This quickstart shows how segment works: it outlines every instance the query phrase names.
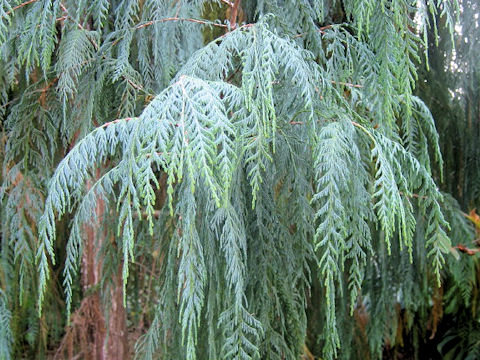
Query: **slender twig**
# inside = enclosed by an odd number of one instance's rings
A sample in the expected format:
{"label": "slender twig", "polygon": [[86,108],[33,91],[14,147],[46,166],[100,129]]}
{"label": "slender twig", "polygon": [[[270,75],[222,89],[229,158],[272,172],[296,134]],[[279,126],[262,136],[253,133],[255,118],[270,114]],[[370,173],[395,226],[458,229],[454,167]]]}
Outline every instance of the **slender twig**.
{"label": "slender twig", "polygon": [[212,22],[208,21],[201,20],[199,19],[189,18],[169,17],[171,18],[166,18],[155,20],[148,21],[137,25],[133,28],[138,29],[140,29],[145,27],[150,26],[156,23],[159,23],[171,21],[183,21],[196,23],[206,25],[216,26],[218,27],[227,28],[227,25]]}
{"label": "slender twig", "polygon": [[[84,30],[85,30],[83,26],[83,25],[78,22],[72,17],[67,9],[63,3],[59,3],[61,8],[69,19],[70,19],[77,25],[79,29]],[[99,47],[95,40],[93,39],[89,36],[87,36],[87,38],[92,45],[93,45],[96,51],[97,49],[98,51]]]}
{"label": "slender twig", "polygon": [[409,194],[405,194],[402,192],[399,193],[408,197],[420,199],[428,199],[428,196],[416,194],[414,193]]}
{"label": "slender twig", "polygon": [[77,25],[81,30],[85,30],[83,26],[70,16],[69,12],[63,3],[60,3],[60,5],[61,9],[65,12],[67,17],[68,17],[77,24]]}
{"label": "slender twig", "polygon": [[239,65],[225,81],[226,83],[227,81],[227,83],[231,81],[235,75],[239,72],[240,68],[240,67]]}
{"label": "slender twig", "polygon": [[367,134],[374,143],[376,143],[376,141],[372,134],[363,126],[358,123],[354,121],[351,121],[351,123],[355,126],[360,129]]}
{"label": "slender twig", "polygon": [[136,84],[129,79],[125,78],[128,83],[133,87],[138,90],[144,91],[142,90],[144,90],[142,86],[137,84]]}
{"label": "slender twig", "polygon": [[331,80],[332,85],[333,84],[337,84],[349,87],[359,88],[363,88],[363,86],[358,84],[347,83],[343,82],[338,82]]}
{"label": "slender twig", "polygon": [[10,10],[6,12],[6,14],[7,16],[11,14],[14,11],[31,3],[38,1],[39,0],[29,0],[14,7]]}
{"label": "slender twig", "polygon": [[475,249],[468,248],[465,246],[461,244],[455,246],[453,247],[459,250],[459,251],[471,256],[475,255],[475,254],[480,252],[480,248],[473,248]]}
{"label": "slender twig", "polygon": [[132,117],[128,117],[126,118],[116,119],[112,121],[103,124],[99,127],[106,127],[113,124],[123,121],[129,121],[137,118]]}
{"label": "slender twig", "polygon": [[238,10],[240,5],[241,0],[235,0],[235,1],[232,8],[230,19],[230,27],[232,30],[236,29],[237,25]]}

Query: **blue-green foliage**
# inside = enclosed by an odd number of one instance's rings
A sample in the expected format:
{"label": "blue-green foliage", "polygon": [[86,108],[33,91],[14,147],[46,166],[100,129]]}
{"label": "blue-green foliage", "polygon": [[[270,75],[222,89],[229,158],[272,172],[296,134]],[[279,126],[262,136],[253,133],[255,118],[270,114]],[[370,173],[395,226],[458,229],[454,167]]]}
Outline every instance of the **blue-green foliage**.
{"label": "blue-green foliage", "polygon": [[[122,264],[125,305],[139,294],[129,292],[135,262],[141,252],[161,251],[162,259],[155,283],[156,305],[148,298],[152,326],[137,342],[136,355],[141,358],[232,359],[295,359],[305,350],[309,285],[319,280],[321,299],[311,299],[320,305],[322,330],[318,335],[326,359],[348,356],[348,342],[354,341],[345,319],[359,306],[370,306],[373,328],[369,328],[371,353],[380,357],[384,339],[395,335],[396,324],[388,325],[394,301],[401,293],[407,306],[416,289],[402,284],[400,270],[415,281],[424,281],[421,272],[431,271],[434,285],[440,284],[443,265],[459,270],[446,259],[450,245],[439,192],[431,175],[430,148],[441,167],[438,138],[430,111],[420,99],[413,96],[420,39],[411,28],[414,14],[427,20],[423,2],[400,1],[343,1],[349,23],[318,28],[319,23],[329,22],[329,7],[322,2],[294,1],[245,2],[245,10],[252,6],[255,23],[244,24],[202,47],[202,26],[222,25],[200,20],[208,1],[98,1],[38,1],[12,11],[12,2],[0,3],[0,37],[2,94],[13,93],[4,124],[8,136],[4,166],[2,216],[2,252],[12,251],[21,285],[29,275],[29,292],[37,286],[39,315],[45,309],[53,266],[62,268],[68,316],[75,305],[76,281],[84,244],[83,225],[95,219],[98,200],[105,203],[117,251],[105,255]],[[69,219],[66,255],[58,253],[58,219]],[[0,341],[10,342],[7,305],[0,304]],[[444,11],[451,26],[449,0],[432,4],[429,12]],[[388,264],[394,258],[404,267],[396,269]],[[466,302],[470,286],[462,286]],[[30,273],[38,268],[38,282]],[[386,274],[396,279],[390,285]],[[459,287],[464,281],[456,274]]]}

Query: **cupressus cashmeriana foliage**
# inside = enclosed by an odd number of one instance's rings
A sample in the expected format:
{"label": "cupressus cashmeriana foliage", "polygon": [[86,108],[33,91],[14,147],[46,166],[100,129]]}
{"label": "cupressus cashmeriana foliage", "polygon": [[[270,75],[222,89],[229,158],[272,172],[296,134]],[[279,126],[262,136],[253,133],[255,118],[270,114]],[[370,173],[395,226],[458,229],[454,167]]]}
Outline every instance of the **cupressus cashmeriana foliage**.
{"label": "cupressus cashmeriana foliage", "polygon": [[[448,0],[243,1],[83,1],[0,1],[0,87],[5,145],[2,181],[2,252],[0,318],[0,355],[8,359],[23,344],[16,318],[28,318],[28,342],[46,349],[46,327],[62,314],[53,298],[60,272],[63,276],[67,317],[90,290],[107,297],[110,277],[121,263],[124,300],[134,322],[141,311],[151,326],[136,342],[135,353],[139,358],[232,359],[296,359],[306,350],[309,303],[320,307],[320,331],[313,335],[325,358],[351,358],[355,339],[353,313],[367,308],[371,316],[368,332],[369,352],[379,358],[386,342],[394,343],[397,326],[390,305],[399,300],[410,314],[428,307],[428,299],[417,299],[441,284],[442,271],[451,248],[441,195],[430,173],[434,162],[442,169],[437,132],[428,107],[413,93],[423,49],[428,52],[427,32],[439,14],[452,34],[457,2]],[[92,290],[78,285],[86,238],[85,225],[96,222],[103,232],[97,255],[102,258],[102,280]],[[221,29],[218,37],[205,39],[208,26]],[[219,13],[218,21],[204,20],[214,5]],[[318,281],[317,296],[310,296],[310,286]],[[106,207],[98,220],[99,203]]]}

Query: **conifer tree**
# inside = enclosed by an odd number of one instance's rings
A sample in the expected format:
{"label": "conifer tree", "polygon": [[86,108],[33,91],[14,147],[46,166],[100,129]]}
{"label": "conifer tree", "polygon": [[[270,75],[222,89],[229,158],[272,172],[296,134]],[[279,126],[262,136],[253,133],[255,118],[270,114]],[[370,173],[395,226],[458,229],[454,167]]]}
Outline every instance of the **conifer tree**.
{"label": "conifer tree", "polygon": [[[0,358],[14,358],[23,354],[46,358],[53,347],[58,358],[74,356],[155,359],[296,359],[312,350],[324,359],[363,357],[357,350],[360,315],[368,313],[364,351],[379,359],[386,346],[394,346],[400,326],[409,327],[429,309],[431,292],[437,292],[447,269],[450,274],[461,266],[449,237],[449,221],[456,231],[471,237],[471,229],[437,187],[443,167],[437,130],[428,106],[415,93],[418,65],[428,61],[430,35],[441,31],[452,36],[459,4],[454,0],[233,1],[39,0],[0,0],[0,97],[4,150],[1,194]],[[395,312],[400,303],[403,319]],[[127,323],[133,335],[127,340]]]}

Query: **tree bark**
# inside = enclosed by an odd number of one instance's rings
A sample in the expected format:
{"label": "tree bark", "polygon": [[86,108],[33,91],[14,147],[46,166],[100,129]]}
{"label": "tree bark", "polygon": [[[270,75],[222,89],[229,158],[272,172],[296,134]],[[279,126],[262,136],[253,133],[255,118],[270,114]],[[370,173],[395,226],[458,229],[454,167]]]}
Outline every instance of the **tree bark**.
{"label": "tree bark", "polygon": [[113,280],[113,285],[110,291],[111,301],[111,306],[109,310],[109,314],[107,334],[108,340],[104,345],[104,359],[127,359],[129,354],[127,332],[127,321],[126,310],[123,304],[123,288],[122,265],[120,264]]}
{"label": "tree bark", "polygon": [[[82,255],[82,286],[84,292],[88,292],[90,288],[97,287],[101,279],[101,262],[98,256],[98,251],[105,237],[104,232],[100,230],[100,220],[103,216],[105,211],[103,201],[99,200],[97,203],[94,220],[90,225],[85,225],[85,238],[84,249]],[[106,360],[105,353],[103,349],[106,333],[105,320],[103,316],[98,316],[94,319],[89,319],[92,324],[88,324],[91,332],[88,337],[90,343],[90,351],[86,349],[85,359],[90,360]],[[103,314],[100,303],[101,301],[98,290],[88,296],[92,298],[91,305],[97,308],[93,310],[98,314]],[[89,189],[92,184],[88,184]]]}
{"label": "tree bark", "polygon": [[[121,263],[112,281],[113,283],[110,289],[110,301],[107,305],[108,309],[103,308],[100,295],[101,287],[89,296],[93,297],[91,304],[98,307],[98,309],[94,309],[96,314],[104,314],[108,311],[108,320],[102,315],[90,320],[96,322],[93,324],[88,324],[93,333],[89,336],[91,343],[91,353],[86,355],[85,359],[100,360],[105,360],[128,359],[128,349],[126,311],[123,305],[122,267]],[[90,225],[85,225],[85,241],[84,250],[82,256],[82,280],[83,290],[87,291],[91,288],[99,286],[102,278],[102,258],[99,253],[106,239],[106,233],[102,228],[102,220],[105,214],[105,205],[103,200],[98,200],[95,213],[95,217]]]}

